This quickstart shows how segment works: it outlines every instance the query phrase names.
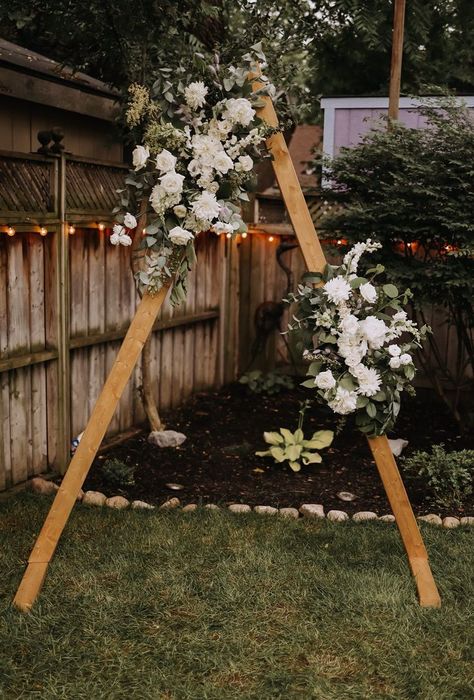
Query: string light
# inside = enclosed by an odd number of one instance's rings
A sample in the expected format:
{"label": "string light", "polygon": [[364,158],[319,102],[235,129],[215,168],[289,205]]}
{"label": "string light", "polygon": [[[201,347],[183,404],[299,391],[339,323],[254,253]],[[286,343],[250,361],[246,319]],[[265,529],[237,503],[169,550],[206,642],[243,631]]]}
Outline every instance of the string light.
{"label": "string light", "polygon": [[274,236],[270,235],[272,236],[269,236],[268,240],[270,241],[268,242],[273,242],[274,240]]}
{"label": "string light", "polygon": [[232,238],[232,233],[228,232],[226,235],[226,236],[228,239]]}
{"label": "string light", "polygon": [[11,237],[15,235],[16,232],[14,227],[10,226],[7,229],[7,235]]}
{"label": "string light", "polygon": [[102,233],[105,229],[105,224],[101,222],[98,225],[99,232],[100,230]]}
{"label": "string light", "polygon": [[44,237],[45,236],[48,234],[48,231],[46,227],[40,227],[40,235]]}
{"label": "string light", "polygon": [[243,239],[247,238],[248,234],[247,232],[243,232],[241,235],[242,240]]}
{"label": "string light", "polygon": [[69,225],[68,230],[68,234],[70,235],[74,235],[76,231],[76,230],[74,225]]}

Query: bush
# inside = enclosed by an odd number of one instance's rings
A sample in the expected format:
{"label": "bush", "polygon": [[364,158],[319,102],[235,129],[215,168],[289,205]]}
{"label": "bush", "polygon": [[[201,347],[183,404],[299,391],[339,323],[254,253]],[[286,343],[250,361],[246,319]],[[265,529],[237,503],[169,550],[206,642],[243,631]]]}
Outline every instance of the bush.
{"label": "bush", "polygon": [[443,444],[432,446],[431,453],[419,451],[408,457],[401,459],[404,470],[422,481],[433,499],[438,505],[443,507],[460,506],[473,491],[474,463],[474,450],[466,450],[446,452]]}
{"label": "bush", "polygon": [[472,335],[474,324],[474,192],[472,185],[474,174],[474,123],[468,110],[456,104],[453,98],[444,97],[435,102],[428,100],[419,110],[427,121],[425,129],[408,128],[396,122],[388,132],[385,124],[367,134],[356,148],[341,149],[341,154],[327,165],[327,176],[333,185],[322,194],[336,205],[321,223],[327,237],[333,238],[335,234],[350,245],[370,237],[382,243],[382,247],[374,258],[385,266],[388,279],[403,288],[409,287],[413,293],[413,316],[424,325],[427,306],[444,307],[448,322],[455,330],[458,346],[454,363],[449,361],[443,345],[444,333],[429,336],[428,352],[420,353],[419,360],[435,388],[461,426],[465,429],[470,408],[462,405],[472,381],[474,370],[474,343]]}
{"label": "bush", "polygon": [[246,373],[240,377],[239,382],[246,385],[251,392],[258,394],[263,393],[271,395],[279,393],[283,390],[294,389],[294,382],[291,376],[274,372],[265,373],[260,370],[255,370]]}
{"label": "bush", "polygon": [[122,488],[135,485],[134,470],[136,469],[132,466],[128,465],[120,460],[115,458],[106,461],[102,467],[102,474],[105,482],[110,486]]}

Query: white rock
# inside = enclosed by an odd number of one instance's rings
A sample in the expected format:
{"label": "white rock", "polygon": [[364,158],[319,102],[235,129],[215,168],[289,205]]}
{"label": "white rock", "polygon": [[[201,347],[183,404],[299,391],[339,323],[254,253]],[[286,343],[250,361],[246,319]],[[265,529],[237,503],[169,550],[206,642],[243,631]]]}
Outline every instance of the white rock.
{"label": "white rock", "polygon": [[219,506],[215,504],[210,503],[205,505],[205,508],[209,510],[220,510],[220,508]]}
{"label": "white rock", "polygon": [[345,521],[349,519],[349,517],[347,513],[343,511],[337,510],[332,510],[327,513],[327,519],[328,519],[335,522]]}
{"label": "white rock", "polygon": [[474,525],[474,517],[472,516],[465,516],[460,519],[460,524],[463,525]]}
{"label": "white rock", "polygon": [[450,529],[458,527],[460,525],[460,521],[458,518],[454,517],[450,517],[448,516],[443,519],[442,523],[444,528],[446,528]]}
{"label": "white rock", "polygon": [[388,523],[392,523],[396,521],[395,516],[392,514],[388,514],[381,516],[379,519],[380,521]]}
{"label": "white rock", "polygon": [[299,509],[299,511],[303,516],[311,518],[325,518],[323,505],[319,504],[303,504]]}
{"label": "white rock", "polygon": [[146,502],[139,500],[133,500],[131,504],[131,508],[134,509],[153,509],[156,507]]}
{"label": "white rock", "polygon": [[406,439],[389,439],[388,442],[390,446],[392,452],[394,456],[400,456],[405,448],[409,443]]}
{"label": "white rock", "polygon": [[232,504],[228,506],[229,511],[233,512],[234,513],[244,513],[249,512],[251,511],[251,507],[249,505],[245,504],[241,504],[235,503],[237,504]]}
{"label": "white rock", "polygon": [[357,522],[361,522],[366,521],[379,519],[375,512],[367,511],[356,512],[352,517],[353,521]]}
{"label": "white rock", "polygon": [[111,508],[118,509],[124,509],[128,507],[131,503],[127,499],[119,495],[107,498],[105,505]]}
{"label": "white rock", "polygon": [[34,493],[42,495],[52,495],[57,492],[59,487],[53,482],[42,478],[43,477],[36,477],[31,479],[29,483],[30,488]]}
{"label": "white rock", "polygon": [[287,507],[279,509],[279,515],[285,518],[293,519],[297,519],[299,518],[299,514],[298,509],[291,507]]}
{"label": "white rock", "polygon": [[356,500],[357,496],[354,494],[350,492],[341,491],[336,494],[339,499],[346,502],[350,502]]}
{"label": "white rock", "polygon": [[254,512],[258,514],[265,515],[275,515],[278,513],[278,509],[271,506],[263,505],[258,505],[254,507]]}
{"label": "white rock", "polygon": [[171,430],[165,430],[163,431],[153,431],[149,434],[148,438],[148,442],[161,448],[172,447],[176,447],[182,444],[186,440],[186,436],[182,433]]}
{"label": "white rock", "polygon": [[196,504],[190,503],[192,504],[188,504],[182,508],[183,512],[192,512],[198,509],[198,505]]}
{"label": "white rock", "polygon": [[104,493],[93,491],[87,491],[84,495],[82,501],[83,504],[87,505],[100,506],[104,506],[107,499]]}
{"label": "white rock", "polygon": [[435,514],[426,514],[428,515],[418,517],[418,520],[432,524],[441,526],[442,525],[442,521],[441,517]]}
{"label": "white rock", "polygon": [[174,509],[180,506],[180,501],[178,498],[174,497],[164,502],[160,507],[160,509]]}

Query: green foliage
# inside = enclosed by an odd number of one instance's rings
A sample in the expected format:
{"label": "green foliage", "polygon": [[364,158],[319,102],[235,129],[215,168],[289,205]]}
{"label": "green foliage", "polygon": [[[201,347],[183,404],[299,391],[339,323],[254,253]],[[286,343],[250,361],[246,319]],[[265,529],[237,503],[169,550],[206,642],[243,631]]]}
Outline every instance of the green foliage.
{"label": "green foliage", "polygon": [[[359,146],[341,151],[340,155],[327,165],[327,176],[333,184],[323,195],[337,205],[321,224],[329,237],[336,232],[351,244],[365,239],[368,235],[382,243],[382,248],[373,257],[385,266],[388,277],[402,287],[409,286],[413,294],[412,302],[415,320],[425,323],[425,308],[432,304],[444,307],[450,325],[455,328],[459,347],[455,370],[448,366],[443,348],[434,335],[429,338],[430,359],[425,355],[419,355],[423,366],[458,421],[462,422],[461,398],[463,389],[467,390],[474,365],[474,345],[470,334],[474,324],[474,192],[472,185],[474,174],[474,123],[467,109],[460,108],[451,97],[443,97],[436,101],[426,101],[420,110],[427,123],[426,129],[408,128],[397,122],[388,132],[384,125],[366,135]],[[447,383],[453,392],[450,397],[441,386]]]}
{"label": "green foliage", "polygon": [[104,480],[109,486],[114,487],[123,488],[135,485],[134,471],[135,471],[134,467],[125,463],[118,459],[114,458],[106,461],[102,467],[102,473]]}
{"label": "green foliage", "polygon": [[416,452],[411,456],[402,459],[402,464],[405,471],[421,480],[436,503],[443,507],[461,506],[467,497],[473,493],[474,465],[474,450],[466,450],[446,452],[443,444],[433,445],[431,452]]}
{"label": "green foliage", "polygon": [[301,462],[305,465],[322,462],[322,456],[315,450],[320,450],[327,447],[332,443],[334,435],[333,431],[327,430],[316,431],[310,439],[305,439],[304,434],[302,429],[305,412],[310,402],[304,402],[300,410],[298,428],[293,432],[285,428],[280,428],[279,432],[264,432],[263,436],[265,440],[270,446],[269,450],[256,452],[256,456],[271,456],[277,464],[287,461],[291,469],[295,472],[301,471]]}
{"label": "green foliage", "polygon": [[239,378],[239,383],[246,385],[250,391],[256,394],[264,394],[273,395],[285,390],[289,390],[294,388],[294,380],[290,375],[273,372],[264,372],[260,370],[254,370],[246,373]]}

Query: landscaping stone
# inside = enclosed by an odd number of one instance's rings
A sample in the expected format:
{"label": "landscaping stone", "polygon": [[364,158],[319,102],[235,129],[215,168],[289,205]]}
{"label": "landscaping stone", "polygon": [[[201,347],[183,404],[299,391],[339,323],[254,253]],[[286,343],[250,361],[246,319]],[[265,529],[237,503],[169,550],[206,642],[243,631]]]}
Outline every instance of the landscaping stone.
{"label": "landscaping stone", "polygon": [[174,497],[164,502],[160,507],[160,509],[174,509],[180,506],[180,501],[178,498]]}
{"label": "landscaping stone", "polygon": [[327,513],[327,519],[335,522],[339,522],[348,520],[349,518],[348,514],[346,512],[338,510],[332,510]]}
{"label": "landscaping stone", "polygon": [[444,527],[450,529],[458,527],[460,525],[460,521],[458,518],[454,517],[449,517],[449,516],[444,518],[442,522],[443,526]]}
{"label": "landscaping stone", "polygon": [[460,519],[460,524],[463,525],[474,525],[474,517],[472,516],[465,516]]}
{"label": "landscaping stone", "polygon": [[356,500],[357,496],[354,494],[350,492],[341,491],[336,494],[339,499],[346,502],[350,502]]}
{"label": "landscaping stone", "polygon": [[105,505],[111,508],[118,509],[124,509],[129,507],[130,502],[125,498],[119,495],[107,498]]}
{"label": "landscaping stone", "polygon": [[168,489],[176,491],[182,490],[185,488],[182,484],[174,483],[166,483],[165,485]]}
{"label": "landscaping stone", "polygon": [[52,495],[57,492],[59,487],[53,482],[45,479],[41,477],[36,477],[31,480],[29,485],[32,491],[37,494],[44,495]]}
{"label": "landscaping stone", "polygon": [[380,517],[379,520],[383,522],[392,523],[396,521],[395,516],[392,514],[387,514]]}
{"label": "landscaping stone", "polygon": [[254,511],[258,514],[265,515],[275,515],[278,513],[278,509],[271,506],[263,505],[258,505],[254,507]]}
{"label": "landscaping stone", "polygon": [[220,508],[218,505],[211,503],[205,505],[205,508],[209,510],[220,510]]}
{"label": "landscaping stone", "polygon": [[183,512],[192,512],[196,510],[197,510],[198,506],[197,504],[191,503],[192,504],[187,504],[187,505],[183,507]]}
{"label": "landscaping stone", "polygon": [[354,514],[352,518],[354,522],[360,522],[379,519],[376,513],[369,511],[362,511]]}
{"label": "landscaping stone", "polygon": [[139,500],[133,500],[131,504],[131,508],[134,509],[153,509],[156,507],[146,502]]}
{"label": "landscaping stone", "polygon": [[311,518],[323,518],[325,517],[323,505],[319,504],[303,504],[299,509],[299,511],[303,516]]}
{"label": "landscaping stone", "polygon": [[94,491],[86,491],[81,502],[86,505],[99,506],[104,506],[107,499],[106,495],[100,492]]}
{"label": "landscaping stone", "polygon": [[186,436],[182,433],[176,431],[170,430],[165,430],[163,431],[153,431],[149,434],[148,438],[148,442],[161,448],[176,447],[182,444],[186,440]]}
{"label": "landscaping stone", "polygon": [[441,517],[435,514],[426,514],[428,515],[418,517],[418,520],[426,522],[432,524],[441,526],[442,525],[442,521]]}
{"label": "landscaping stone", "polygon": [[232,504],[228,506],[229,511],[233,512],[234,513],[244,513],[249,512],[251,511],[251,507],[249,505],[245,504]]}
{"label": "landscaping stone", "polygon": [[292,519],[297,519],[299,518],[299,514],[298,509],[291,507],[287,507],[279,509],[279,515],[280,515],[285,518]]}

